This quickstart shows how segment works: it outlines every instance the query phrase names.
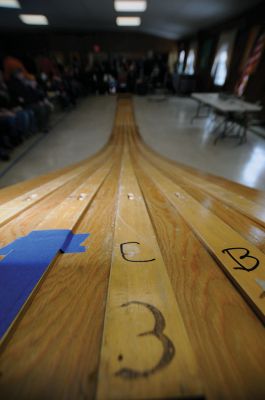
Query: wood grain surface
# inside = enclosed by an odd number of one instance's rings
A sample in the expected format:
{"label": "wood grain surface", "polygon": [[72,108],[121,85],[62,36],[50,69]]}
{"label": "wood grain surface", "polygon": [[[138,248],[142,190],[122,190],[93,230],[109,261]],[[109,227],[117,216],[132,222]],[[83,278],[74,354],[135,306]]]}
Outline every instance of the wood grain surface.
{"label": "wood grain surface", "polygon": [[109,284],[98,385],[98,399],[133,399],[140,398],[151,399],[191,397],[198,397],[202,395],[202,389],[194,356],[182,318],[180,314],[157,241],[133,169],[128,151],[128,146],[125,146],[123,156],[119,186],[118,202],[115,225],[111,271]]}
{"label": "wood grain surface", "polygon": [[0,345],[0,399],[42,400],[59,399],[124,400],[205,398],[214,400],[237,399],[261,400],[265,398],[265,337],[264,333],[265,281],[265,232],[264,228],[265,194],[232,182],[165,159],[150,149],[143,141],[136,125],[131,97],[118,97],[115,119],[111,136],[106,146],[92,158],[44,176],[0,190],[0,248],[34,230],[69,229],[76,233],[91,233],[85,243],[88,247],[86,252],[74,254],[58,253],[7,332]]}

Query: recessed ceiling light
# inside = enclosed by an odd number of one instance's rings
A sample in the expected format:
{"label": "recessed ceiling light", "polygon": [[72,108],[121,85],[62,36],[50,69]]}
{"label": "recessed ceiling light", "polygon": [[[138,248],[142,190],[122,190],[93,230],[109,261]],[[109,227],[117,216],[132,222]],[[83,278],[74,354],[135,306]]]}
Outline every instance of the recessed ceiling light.
{"label": "recessed ceiling light", "polygon": [[16,0],[0,0],[0,7],[9,8],[20,8],[20,5],[18,1]]}
{"label": "recessed ceiling light", "polygon": [[48,21],[46,17],[47,16],[42,15],[32,14],[20,14],[19,17],[23,23],[31,25],[48,25]]}
{"label": "recessed ceiling light", "polygon": [[147,3],[146,0],[115,0],[114,3],[114,5],[115,11],[120,12],[143,12],[145,11],[147,7]]}
{"label": "recessed ceiling light", "polygon": [[141,18],[139,17],[117,17],[116,20],[116,24],[119,26],[139,26],[141,23]]}

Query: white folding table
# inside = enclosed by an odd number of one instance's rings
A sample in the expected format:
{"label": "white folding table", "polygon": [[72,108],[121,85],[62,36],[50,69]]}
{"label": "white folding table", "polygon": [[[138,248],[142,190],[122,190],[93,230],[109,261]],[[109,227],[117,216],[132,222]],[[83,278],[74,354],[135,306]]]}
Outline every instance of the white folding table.
{"label": "white folding table", "polygon": [[231,96],[220,95],[219,93],[192,93],[191,96],[194,99],[198,101],[198,105],[196,113],[192,119],[192,121],[197,118],[204,117],[200,113],[202,106],[206,105],[224,116],[223,129],[220,133],[215,140],[215,144],[219,138],[227,136],[226,133],[229,121],[236,115],[240,116],[242,122],[243,130],[243,134],[235,136],[229,136],[240,138],[240,143],[246,142],[246,137],[248,126],[249,119],[249,115],[255,112],[258,112],[262,110],[262,106],[244,101],[238,98]]}

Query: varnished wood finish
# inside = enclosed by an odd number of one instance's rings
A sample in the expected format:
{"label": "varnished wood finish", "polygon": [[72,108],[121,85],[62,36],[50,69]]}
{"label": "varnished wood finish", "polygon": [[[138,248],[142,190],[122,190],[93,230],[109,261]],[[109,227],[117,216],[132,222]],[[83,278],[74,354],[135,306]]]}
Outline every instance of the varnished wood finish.
{"label": "varnished wood finish", "polygon": [[[135,123],[131,98],[119,98],[112,135],[107,145],[91,159],[41,177],[0,191],[0,247],[36,229],[71,229],[76,233],[91,233],[85,243],[88,247],[86,253],[57,255],[2,342],[0,349],[0,399],[135,399],[156,399],[198,397],[204,396],[209,399],[265,399],[265,341],[263,321],[265,296],[261,286],[254,280],[265,281],[264,251],[265,247],[264,217],[265,213],[265,194],[260,192],[167,160],[149,149],[140,137]],[[238,264],[223,249],[243,246],[261,262],[254,271],[234,270]],[[163,346],[154,334],[154,321],[157,317],[162,323]],[[156,368],[167,345],[171,352],[161,367]],[[249,268],[254,264],[237,254],[235,258]],[[121,249],[120,245],[126,242],[139,242],[129,244]],[[149,335],[138,336],[146,331]]]}
{"label": "varnished wood finish", "polygon": [[[98,385],[98,399],[135,399],[139,398],[150,399],[193,397],[199,397],[203,393],[193,352],[166,270],[150,219],[132,167],[127,145],[125,145],[120,175],[118,202],[115,225],[112,262],[109,286]],[[164,326],[160,320],[160,314],[164,320]]]}
{"label": "varnished wood finish", "polygon": [[[148,165],[143,159],[141,165],[144,170],[149,172],[160,189],[191,227],[207,248],[223,267],[225,271],[246,297],[247,299],[256,310],[262,320],[265,321],[265,305],[263,296],[259,296],[262,292],[256,283],[264,278],[264,271],[258,267],[252,270],[253,266],[258,263],[262,266],[265,265],[265,255],[210,211],[200,204],[190,195],[178,185],[173,182],[162,174],[152,166]],[[249,257],[247,256],[245,261],[241,263],[241,258],[249,251]],[[229,256],[229,249],[231,249],[233,257]]]}

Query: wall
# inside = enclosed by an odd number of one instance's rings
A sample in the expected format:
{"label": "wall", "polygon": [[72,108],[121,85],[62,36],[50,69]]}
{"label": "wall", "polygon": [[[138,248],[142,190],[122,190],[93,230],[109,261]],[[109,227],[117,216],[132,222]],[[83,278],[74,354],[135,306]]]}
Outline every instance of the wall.
{"label": "wall", "polygon": [[[185,38],[179,41],[179,46],[187,50],[192,42],[196,40],[198,44],[198,53],[196,69],[198,83],[197,88],[200,91],[222,91],[233,92],[235,86],[239,78],[242,66],[242,61],[249,35],[254,26],[260,31],[265,29],[264,19],[265,11],[265,2],[263,2],[246,13],[205,30],[203,30],[194,35]],[[232,57],[227,79],[225,84],[222,88],[214,86],[210,74],[219,37],[224,32],[233,29],[237,30]],[[248,100],[252,101],[263,100],[265,109],[265,76],[264,72],[265,68],[265,51],[264,51],[258,67],[254,75],[252,75],[244,94]],[[209,57],[202,67],[201,63],[202,47],[205,45],[206,41],[210,42],[210,46]],[[265,117],[265,111],[263,112]]]}
{"label": "wall", "polygon": [[139,33],[94,32],[88,33],[82,33],[60,32],[32,34],[28,33],[18,35],[10,32],[1,34],[0,48],[1,53],[6,53],[19,50],[24,53],[31,51],[36,54],[43,49],[54,51],[64,51],[62,52],[78,51],[85,54],[93,50],[93,46],[96,44],[100,46],[102,52],[107,53],[131,54],[144,55],[150,50],[157,52],[161,52],[165,53],[170,51],[175,46],[175,42],[172,40],[161,38],[155,36]]}

